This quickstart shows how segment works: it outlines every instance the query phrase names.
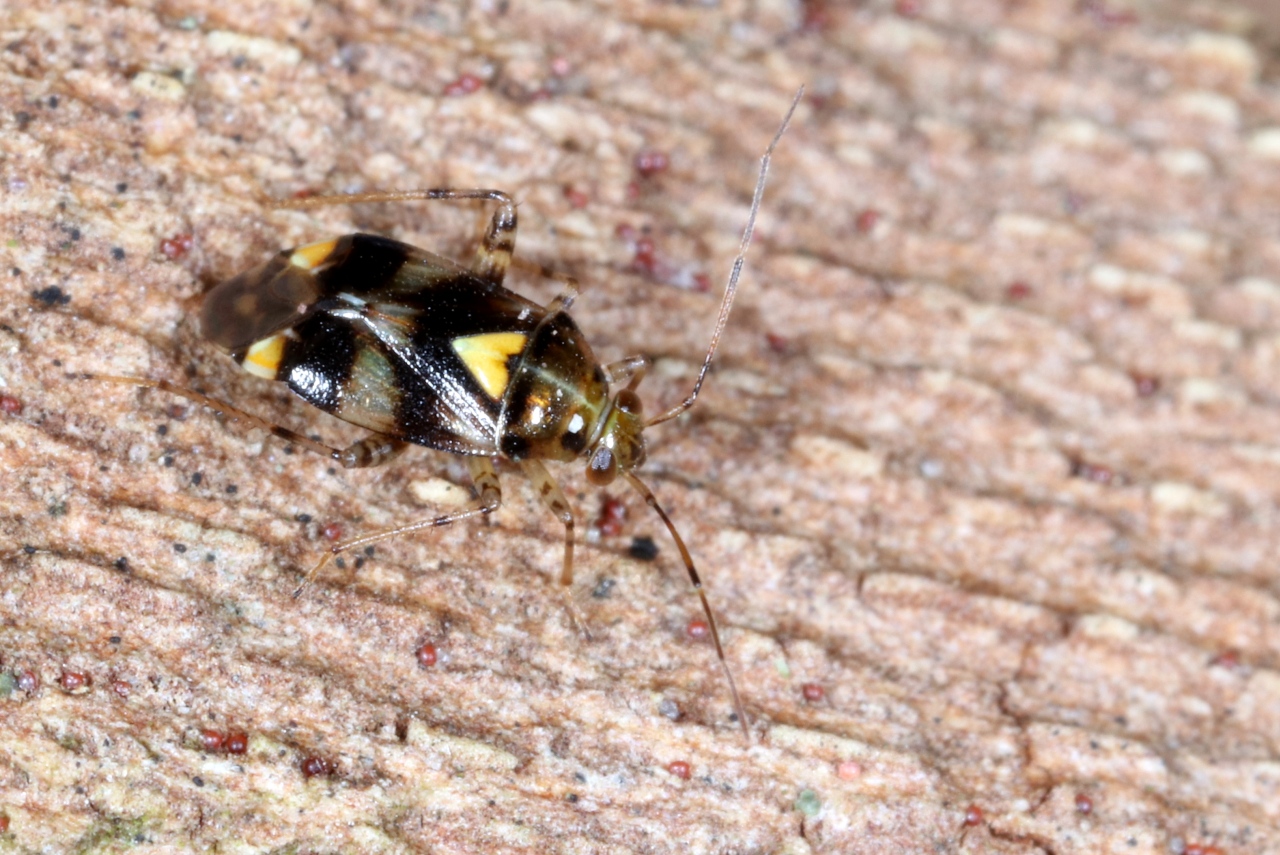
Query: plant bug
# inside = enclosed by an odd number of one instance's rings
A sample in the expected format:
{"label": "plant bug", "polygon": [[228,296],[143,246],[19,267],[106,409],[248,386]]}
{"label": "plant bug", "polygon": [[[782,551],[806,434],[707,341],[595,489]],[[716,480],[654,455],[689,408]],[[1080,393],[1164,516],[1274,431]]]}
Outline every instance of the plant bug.
{"label": "plant bug", "polygon": [[[487,189],[432,189],[309,197],[274,202],[277,207],[305,208],[339,204],[433,200],[480,200],[497,204],[470,267],[383,236],[353,234],[280,252],[265,263],[217,285],[205,296],[200,314],[202,333],[257,377],[284,382],[305,401],[372,434],[340,450],[168,381],[92,374],[81,377],[158,389],[186,398],[323,455],[350,469],[387,463],[412,443],[466,456],[477,496],[466,509],[338,542],[313,567],[295,595],[337,554],[386,539],[491,513],[502,503],[493,457],[502,457],[518,465],[565,530],[561,586],[572,584],[575,520],[571,507],[543,461],[586,458],[588,481],[602,487],[621,476],[657,514],[673,539],[701,605],[744,734],[750,739],[749,725],[703,584],[689,549],[654,494],[634,472],[646,459],[643,430],[681,415],[696,402],[729,317],[762,197],[771,158],[804,92],[801,87],[761,159],[751,205],[705,357],[689,395],[673,408],[646,420],[637,390],[650,362],[639,355],[601,366],[568,311],[580,291],[576,279],[534,266],[541,274],[562,281],[566,289],[544,307],[502,287],[509,266],[529,266],[513,258],[517,221],[516,204],[506,192]],[[570,616],[582,627],[569,598]]]}

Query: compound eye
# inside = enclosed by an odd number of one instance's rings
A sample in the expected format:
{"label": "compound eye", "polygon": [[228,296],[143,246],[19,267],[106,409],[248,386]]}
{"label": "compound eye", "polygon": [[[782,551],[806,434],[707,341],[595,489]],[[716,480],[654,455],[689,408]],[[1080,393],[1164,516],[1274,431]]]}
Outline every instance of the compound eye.
{"label": "compound eye", "polygon": [[616,479],[617,471],[617,464],[615,456],[610,448],[601,445],[592,454],[587,467],[587,480],[595,486],[605,486],[612,483]]}
{"label": "compound eye", "polygon": [[642,402],[638,395],[634,392],[625,388],[617,394],[615,398],[615,406],[623,413],[630,415],[640,415],[642,412]]}

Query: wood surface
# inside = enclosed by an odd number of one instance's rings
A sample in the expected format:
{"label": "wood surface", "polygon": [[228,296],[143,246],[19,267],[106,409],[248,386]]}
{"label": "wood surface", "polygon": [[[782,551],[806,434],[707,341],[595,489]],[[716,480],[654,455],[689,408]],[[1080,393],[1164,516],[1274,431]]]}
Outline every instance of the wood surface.
{"label": "wood surface", "polygon": [[[1254,13],[1222,4],[901,0],[896,3],[338,3],[175,0],[151,4],[29,1],[0,9],[0,853],[83,851],[618,853],[1280,853],[1280,90]],[[489,522],[397,539],[291,594],[331,539],[433,515],[467,484],[463,461],[417,448],[382,469],[350,472],[165,393],[72,380],[83,370],[170,379],[337,444],[361,434],[247,374],[199,337],[193,315],[203,290],[284,248],[356,230],[384,233],[465,260],[486,216],[478,207],[427,204],[276,211],[266,200],[308,193],[439,186],[504,188],[521,201],[517,254],[588,283],[573,312],[603,361],[643,352],[657,361],[641,390],[652,412],[680,400],[703,353],[764,147],[800,83],[809,92],[777,154],[737,307],[704,397],[687,418],[652,429],[644,474],[689,541],[705,576],[752,723],[744,742],[710,646],[687,631],[701,611],[659,521],[620,484],[606,492],[628,510],[618,534],[591,530],[605,502],[576,465],[556,467],[582,523],[574,597],[592,637],[576,635],[557,584],[561,530],[512,466],[502,466],[505,506]],[[522,273],[510,284],[545,301],[559,286]],[[659,546],[652,562],[629,554],[643,536]]]}

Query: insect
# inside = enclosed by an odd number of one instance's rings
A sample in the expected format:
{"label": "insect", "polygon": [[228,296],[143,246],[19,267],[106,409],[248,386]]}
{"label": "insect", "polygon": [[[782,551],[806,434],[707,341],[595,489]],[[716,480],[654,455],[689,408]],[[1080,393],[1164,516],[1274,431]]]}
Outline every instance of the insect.
{"label": "insect", "polygon": [[[491,513],[502,504],[495,456],[514,462],[534,485],[544,505],[563,523],[565,535],[560,583],[566,591],[573,581],[575,516],[544,462],[585,458],[587,480],[601,487],[623,478],[657,514],[674,541],[702,607],[742,730],[750,740],[749,722],[722,647],[714,615],[690,551],[663,507],[635,471],[647,457],[643,430],[681,415],[696,402],[729,316],[762,197],[770,159],[804,92],[800,89],[762,158],[750,210],[703,363],[690,393],[679,405],[647,419],[636,390],[650,363],[640,355],[601,365],[568,312],[581,287],[574,278],[537,268],[565,285],[565,290],[544,307],[502,287],[505,274],[512,265],[517,223],[516,203],[506,192],[484,189],[431,189],[313,197],[275,203],[282,207],[422,200],[479,200],[497,204],[470,267],[386,237],[359,233],[283,251],[261,265],[216,285],[205,297],[199,314],[203,336],[228,351],[243,368],[264,379],[284,382],[306,402],[372,433],[344,448],[335,448],[168,381],[92,374],[83,377],[158,389],[182,396],[353,468],[380,466],[414,444],[466,456],[477,498],[466,508],[333,544],[306,578],[311,579],[336,555],[390,538]],[[573,621],[583,626],[567,596]]]}

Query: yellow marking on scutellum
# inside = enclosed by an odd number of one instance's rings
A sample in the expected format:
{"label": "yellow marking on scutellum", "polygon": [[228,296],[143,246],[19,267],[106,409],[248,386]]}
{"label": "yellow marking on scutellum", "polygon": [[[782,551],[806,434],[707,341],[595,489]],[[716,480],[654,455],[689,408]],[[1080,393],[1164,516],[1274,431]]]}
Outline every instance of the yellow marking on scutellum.
{"label": "yellow marking on scutellum", "polygon": [[507,362],[510,357],[521,352],[527,341],[527,335],[517,332],[500,332],[461,337],[453,340],[452,347],[486,393],[496,400],[502,397],[509,381]]}
{"label": "yellow marking on scutellum", "polygon": [[306,270],[311,270],[323,264],[331,255],[336,245],[337,239],[315,243],[296,248],[290,256],[290,264]]}
{"label": "yellow marking on scutellum", "polygon": [[272,380],[276,379],[279,366],[283,356],[285,341],[285,334],[278,334],[265,339],[261,340],[250,346],[242,362],[242,366],[251,373],[257,376]]}

